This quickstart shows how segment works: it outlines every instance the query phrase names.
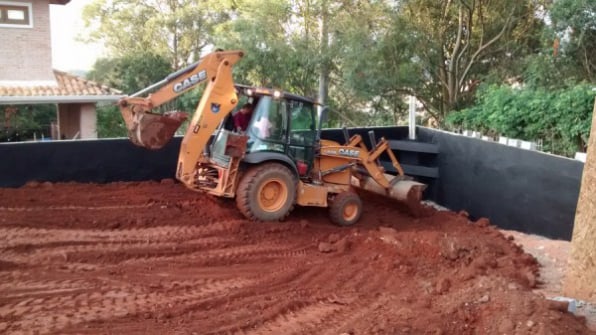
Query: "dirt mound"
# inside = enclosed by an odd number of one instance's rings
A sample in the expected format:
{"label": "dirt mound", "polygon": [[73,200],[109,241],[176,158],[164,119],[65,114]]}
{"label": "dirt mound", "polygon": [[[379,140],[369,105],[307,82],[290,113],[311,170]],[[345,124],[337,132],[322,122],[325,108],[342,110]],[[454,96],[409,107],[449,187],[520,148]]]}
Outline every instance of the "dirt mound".
{"label": "dirt mound", "polygon": [[423,218],[414,219],[403,214],[379,196],[364,195],[365,212],[360,223],[350,228],[340,228],[329,224],[326,209],[298,207],[284,223],[255,223],[244,220],[230,201],[192,192],[175,183],[164,181],[99,185],[85,184],[31,184],[19,189],[0,189],[0,333],[31,332],[65,334],[73,333],[213,334],[217,333],[270,334],[590,334],[582,319],[565,312],[566,305],[548,301],[530,290],[540,283],[537,261],[483,220],[472,224],[465,215],[448,212],[433,212]]}

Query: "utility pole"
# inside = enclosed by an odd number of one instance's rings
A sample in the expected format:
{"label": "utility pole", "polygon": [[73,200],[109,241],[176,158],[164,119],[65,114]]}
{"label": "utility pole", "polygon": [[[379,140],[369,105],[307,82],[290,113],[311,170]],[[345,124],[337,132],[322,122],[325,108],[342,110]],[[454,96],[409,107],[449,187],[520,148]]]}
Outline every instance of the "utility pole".
{"label": "utility pole", "polygon": [[596,100],[592,117],[592,123],[591,132],[588,145],[586,161],[584,167],[574,225],[571,247],[571,251],[563,287],[564,294],[569,297],[596,303],[596,182]]}

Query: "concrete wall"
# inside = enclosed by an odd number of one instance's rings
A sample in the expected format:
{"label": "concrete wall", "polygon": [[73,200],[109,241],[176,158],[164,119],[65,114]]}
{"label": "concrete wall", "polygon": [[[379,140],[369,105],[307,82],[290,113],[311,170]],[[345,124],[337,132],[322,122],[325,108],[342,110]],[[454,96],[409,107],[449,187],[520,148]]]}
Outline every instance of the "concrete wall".
{"label": "concrete wall", "polygon": [[80,138],[85,139],[97,139],[97,127],[96,129],[97,121],[97,117],[96,108],[95,104],[80,104]]}
{"label": "concrete wall", "polygon": [[33,26],[29,28],[0,27],[0,81],[55,81],[52,69],[51,44],[51,39],[49,17],[49,4],[47,0],[20,1],[16,0],[10,2],[21,3],[32,3]]}
{"label": "concrete wall", "polygon": [[58,115],[57,119],[58,123],[58,127],[60,134],[60,138],[73,139],[76,135],[78,139],[97,139],[97,131],[96,127],[97,117],[95,104],[58,104]]}

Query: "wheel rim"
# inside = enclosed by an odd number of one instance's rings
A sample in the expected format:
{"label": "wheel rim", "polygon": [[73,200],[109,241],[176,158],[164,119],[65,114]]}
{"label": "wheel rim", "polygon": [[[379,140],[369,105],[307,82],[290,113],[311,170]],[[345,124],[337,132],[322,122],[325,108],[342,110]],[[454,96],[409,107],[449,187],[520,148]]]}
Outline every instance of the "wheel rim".
{"label": "wheel rim", "polygon": [[344,206],[343,211],[343,216],[344,220],[349,221],[350,221],[356,218],[358,214],[358,205],[355,203],[349,203]]}
{"label": "wheel rim", "polygon": [[275,178],[268,180],[261,185],[258,192],[258,202],[261,209],[268,212],[273,212],[277,211],[283,207],[287,200],[288,196],[288,189],[285,183],[280,179]]}

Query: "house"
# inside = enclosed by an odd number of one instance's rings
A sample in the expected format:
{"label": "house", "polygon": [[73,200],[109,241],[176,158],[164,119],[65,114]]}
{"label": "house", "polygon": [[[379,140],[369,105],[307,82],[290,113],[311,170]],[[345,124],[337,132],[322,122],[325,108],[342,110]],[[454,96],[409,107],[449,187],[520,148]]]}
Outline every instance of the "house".
{"label": "house", "polygon": [[77,138],[88,139],[97,138],[96,121],[96,102],[116,102],[122,95],[119,91],[52,68],[52,58],[50,20],[49,10],[51,5],[67,5],[70,0],[44,0],[10,1],[0,0],[0,114],[3,112],[7,121],[17,105],[55,104],[57,108],[57,121],[52,132],[53,139],[72,139]]}

